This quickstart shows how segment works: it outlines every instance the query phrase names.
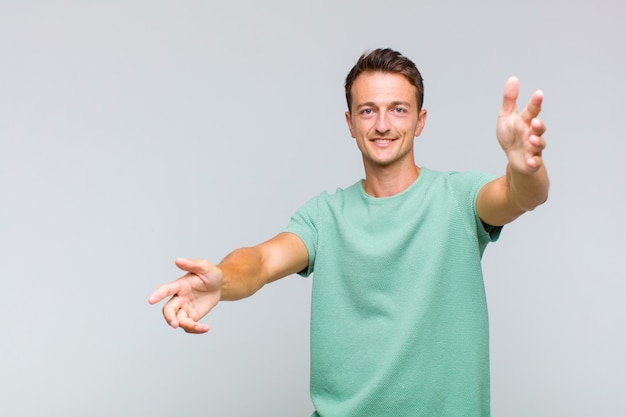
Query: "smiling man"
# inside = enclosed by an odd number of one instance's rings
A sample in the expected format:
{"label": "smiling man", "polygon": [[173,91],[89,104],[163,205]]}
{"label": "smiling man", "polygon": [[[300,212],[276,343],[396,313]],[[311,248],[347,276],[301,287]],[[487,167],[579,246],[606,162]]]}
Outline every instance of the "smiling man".
{"label": "smiling man", "polygon": [[378,49],[362,55],[348,75],[345,86],[348,108],[345,121],[363,157],[365,179],[332,194],[323,193],[309,201],[294,215],[285,230],[264,243],[232,252],[218,266],[203,260],[177,259],[177,265],[187,273],[175,281],[161,286],[149,297],[150,304],[172,296],[162,309],[168,324],[191,333],[205,333],[209,326],[198,321],[221,300],[236,300],[252,295],[264,285],[291,274],[314,275],[311,310],[311,397],[316,410],[312,416],[334,417],[400,416],[490,416],[487,308],[480,261],[487,244],[498,239],[502,226],[547,200],[548,179],[542,158],[545,124],[538,118],[544,94],[537,90],[521,113],[517,111],[518,80],[514,78],[507,80],[495,134],[509,162],[502,177],[496,178],[484,173],[438,172],[415,164],[413,139],[421,134],[428,113],[422,108],[423,94],[422,77],[412,61],[391,49]]}
{"label": "smiling man", "polygon": [[351,134],[362,154],[366,177],[362,185],[367,193],[375,197],[385,197],[393,195],[405,189],[416,180],[419,174],[419,168],[415,164],[413,150],[414,138],[420,135],[426,120],[426,110],[422,109],[417,97],[417,88],[411,84],[403,74],[368,71],[359,75],[353,82],[352,86],[347,86],[350,96],[349,101],[351,108],[345,115]]}

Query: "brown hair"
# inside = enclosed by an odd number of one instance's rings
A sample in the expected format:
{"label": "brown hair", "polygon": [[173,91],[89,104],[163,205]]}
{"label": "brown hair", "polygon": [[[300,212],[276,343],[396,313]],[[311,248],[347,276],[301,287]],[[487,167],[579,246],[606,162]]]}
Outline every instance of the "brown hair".
{"label": "brown hair", "polygon": [[369,72],[397,73],[406,77],[409,82],[417,88],[417,97],[418,111],[422,109],[424,92],[423,79],[415,64],[409,59],[398,52],[388,48],[385,49],[376,49],[369,52],[365,52],[358,60],[354,66],[347,75],[345,83],[345,91],[348,108],[350,112],[352,103],[351,90],[352,86],[357,77],[364,72]]}

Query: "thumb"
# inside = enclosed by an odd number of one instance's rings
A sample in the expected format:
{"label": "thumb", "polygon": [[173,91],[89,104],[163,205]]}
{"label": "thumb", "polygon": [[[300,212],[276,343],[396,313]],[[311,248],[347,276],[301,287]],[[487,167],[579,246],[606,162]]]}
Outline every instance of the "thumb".
{"label": "thumb", "polygon": [[182,258],[177,258],[175,261],[176,266],[180,269],[184,271],[199,275],[202,274],[206,274],[210,269],[211,264],[205,260],[198,260]]}
{"label": "thumb", "polygon": [[516,102],[518,97],[519,91],[519,81],[517,77],[511,76],[507,81],[504,88],[502,104],[500,110],[500,116],[506,116],[513,113],[517,111]]}

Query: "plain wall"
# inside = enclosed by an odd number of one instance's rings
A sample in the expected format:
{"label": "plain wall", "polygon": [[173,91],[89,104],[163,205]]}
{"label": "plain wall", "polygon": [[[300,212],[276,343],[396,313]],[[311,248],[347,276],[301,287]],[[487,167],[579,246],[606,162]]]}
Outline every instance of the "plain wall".
{"label": "plain wall", "polygon": [[343,79],[362,51],[377,47],[393,47],[413,59],[424,75],[428,123],[415,148],[418,164],[434,169],[503,172],[506,161],[493,134],[504,82],[512,74],[521,78],[521,107],[535,89],[545,90],[543,118],[547,124],[545,160],[553,183],[548,203],[506,227],[499,242],[489,247],[483,260],[491,323],[492,407],[493,416],[626,416],[626,287],[623,263],[626,246],[623,102],[626,95],[626,4],[623,0],[433,1],[192,1],[1,1],[0,6],[0,413],[4,416],[308,416],[313,410],[308,394],[309,360],[309,303],[311,278],[288,277],[237,303],[222,303],[205,320],[213,329],[201,337],[167,328],[158,306],[148,306],[147,297],[155,287],[180,275],[173,262],[176,257],[204,258],[217,262],[232,249],[261,242],[282,230],[297,207],[316,194],[352,184],[363,176],[360,155],[344,123]]}

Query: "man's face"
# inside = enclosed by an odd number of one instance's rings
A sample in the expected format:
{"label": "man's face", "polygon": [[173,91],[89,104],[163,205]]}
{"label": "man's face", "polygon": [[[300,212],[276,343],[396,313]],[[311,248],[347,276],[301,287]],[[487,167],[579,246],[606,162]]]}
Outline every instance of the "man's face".
{"label": "man's face", "polygon": [[352,110],[346,113],[346,118],[352,137],[356,139],[357,145],[362,153],[366,168],[374,168],[387,167],[398,164],[405,164],[414,166],[413,149],[414,137],[421,133],[426,119],[426,110],[418,110],[416,94],[416,88],[403,75],[395,73],[365,72],[358,76],[352,86],[351,94],[352,98]]}

